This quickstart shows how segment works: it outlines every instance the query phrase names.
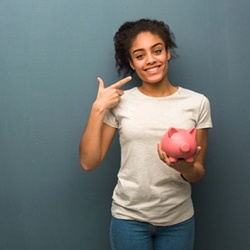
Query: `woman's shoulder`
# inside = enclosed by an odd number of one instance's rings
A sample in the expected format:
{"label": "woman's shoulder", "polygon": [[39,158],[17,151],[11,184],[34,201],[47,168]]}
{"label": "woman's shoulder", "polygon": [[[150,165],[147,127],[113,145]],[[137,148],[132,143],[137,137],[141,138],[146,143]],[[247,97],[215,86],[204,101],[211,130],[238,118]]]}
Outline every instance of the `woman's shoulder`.
{"label": "woman's shoulder", "polygon": [[181,87],[179,87],[179,91],[180,95],[193,98],[196,97],[196,98],[200,98],[204,99],[203,98],[207,99],[207,98],[204,94],[197,91]]}
{"label": "woman's shoulder", "polygon": [[122,98],[125,98],[123,97],[128,98],[138,97],[138,92],[137,87],[132,87],[132,88],[124,90],[124,96],[123,94]]}
{"label": "woman's shoulder", "polygon": [[124,90],[124,93],[127,94],[133,94],[137,92],[137,87],[132,87],[132,88]]}

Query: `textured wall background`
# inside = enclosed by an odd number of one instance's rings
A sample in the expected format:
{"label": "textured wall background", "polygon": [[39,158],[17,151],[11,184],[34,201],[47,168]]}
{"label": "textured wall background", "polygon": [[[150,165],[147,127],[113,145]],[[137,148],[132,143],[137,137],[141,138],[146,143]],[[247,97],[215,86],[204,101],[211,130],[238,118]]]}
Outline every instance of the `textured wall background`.
{"label": "textured wall background", "polygon": [[[119,148],[117,136],[103,164],[95,171],[87,173],[80,169],[78,157],[78,144],[88,117],[90,107],[96,95],[97,87],[96,77],[101,76],[108,85],[118,80],[114,65],[113,36],[118,27],[125,21],[146,17],[160,19],[168,23],[175,33],[179,58],[170,62],[170,78],[173,84],[189,88],[203,93],[210,99],[214,125],[210,133],[209,146],[206,163],[207,175],[203,181],[192,186],[196,213],[196,250],[248,249],[250,242],[248,231],[250,204],[249,198],[250,186],[249,154],[250,142],[250,107],[249,103],[250,81],[249,67],[250,63],[250,52],[249,48],[250,2],[246,0],[187,0],[139,0],[135,1],[99,0],[94,1],[74,0],[1,0],[0,5],[0,199],[0,249],[7,250],[48,250],[63,249],[106,250],[110,249],[108,236],[111,198],[119,165]],[[125,86],[129,88],[136,84],[136,80]]]}

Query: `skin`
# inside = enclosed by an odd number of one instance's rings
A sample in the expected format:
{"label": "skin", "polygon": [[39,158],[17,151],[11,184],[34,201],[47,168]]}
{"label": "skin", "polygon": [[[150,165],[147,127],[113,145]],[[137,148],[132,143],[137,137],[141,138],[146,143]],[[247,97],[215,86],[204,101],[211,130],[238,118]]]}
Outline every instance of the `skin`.
{"label": "skin", "polygon": [[116,131],[116,129],[109,126],[103,123],[105,112],[109,109],[117,105],[120,101],[121,96],[124,94],[119,88],[132,79],[131,77],[127,77],[110,86],[105,88],[104,85],[103,80],[100,78],[97,79],[99,84],[97,96],[92,106],[89,117],[87,125],[82,137],[79,148],[80,158],[80,162],[81,166],[84,170],[89,171],[95,169],[101,163],[105,156],[112,141]]}
{"label": "skin", "polygon": [[[93,170],[101,163],[105,156],[115,135],[116,129],[109,126],[103,123],[105,113],[108,109],[118,105],[123,92],[119,88],[131,80],[131,77],[127,77],[110,86],[105,88],[102,78],[98,78],[99,87],[96,99],[92,106],[88,122],[80,143],[80,163],[82,168],[87,171]],[[157,35],[147,32],[141,32],[134,40],[130,49],[130,65],[136,72],[139,77],[142,81],[142,85],[137,89],[146,95],[156,97],[162,97],[171,95],[179,89],[172,85],[169,80],[167,75],[168,69],[168,63],[171,57],[170,51],[165,48],[164,41]],[[161,149],[160,143],[157,147],[159,157],[166,165],[166,167],[170,167],[182,174],[185,179],[190,182],[196,182],[203,178],[205,173],[204,162],[207,146],[208,129],[197,129],[196,141],[198,146],[196,155],[193,162],[187,162],[183,160],[179,160],[176,162],[170,162],[169,158]]]}

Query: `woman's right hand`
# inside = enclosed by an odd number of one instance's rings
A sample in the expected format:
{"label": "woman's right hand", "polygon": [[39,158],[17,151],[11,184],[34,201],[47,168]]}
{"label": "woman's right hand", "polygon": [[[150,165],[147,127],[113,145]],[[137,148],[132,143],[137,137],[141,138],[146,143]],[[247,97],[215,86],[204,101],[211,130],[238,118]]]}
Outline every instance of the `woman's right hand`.
{"label": "woman's right hand", "polygon": [[129,76],[125,78],[124,78],[117,82],[105,88],[103,80],[99,77],[97,79],[99,84],[97,96],[95,102],[96,105],[102,110],[106,110],[111,108],[115,106],[119,103],[121,97],[124,93],[125,92],[119,88],[121,87],[132,79],[132,78],[133,77]]}
{"label": "woman's right hand", "polygon": [[124,93],[121,89],[118,89],[133,78],[127,77],[106,88],[104,87],[104,83],[102,79],[98,77],[99,86],[97,96],[95,101],[92,106],[87,125],[84,132],[79,146],[80,158],[80,162],[81,166],[84,170],[89,171],[97,167],[101,163],[104,158],[114,136],[116,129],[103,123],[104,118],[106,110],[111,108],[115,106],[119,103],[121,97]]}

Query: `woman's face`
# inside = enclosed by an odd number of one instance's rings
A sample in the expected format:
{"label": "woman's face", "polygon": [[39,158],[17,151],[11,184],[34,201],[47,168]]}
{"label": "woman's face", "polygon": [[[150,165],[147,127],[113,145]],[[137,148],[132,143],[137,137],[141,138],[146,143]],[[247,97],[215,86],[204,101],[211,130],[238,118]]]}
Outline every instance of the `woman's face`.
{"label": "woman's face", "polygon": [[149,32],[143,32],[138,34],[134,41],[133,41],[132,45],[130,49],[130,54],[131,58],[130,65],[136,72],[139,78],[145,83],[158,83],[163,82],[166,78],[168,67],[168,61],[171,56],[169,50],[166,50],[164,41],[157,35]]}

